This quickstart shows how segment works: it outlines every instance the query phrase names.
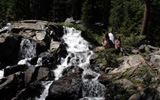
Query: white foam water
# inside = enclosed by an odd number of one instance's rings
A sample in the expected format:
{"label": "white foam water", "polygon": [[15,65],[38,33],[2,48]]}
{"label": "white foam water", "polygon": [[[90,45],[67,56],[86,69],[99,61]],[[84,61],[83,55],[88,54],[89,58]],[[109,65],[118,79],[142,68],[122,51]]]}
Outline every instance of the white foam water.
{"label": "white foam water", "polygon": [[37,45],[35,41],[34,40],[26,39],[28,38],[23,38],[20,44],[20,50],[19,55],[19,59],[31,58],[37,55],[35,54],[37,53],[36,50],[36,45]]}
{"label": "white foam water", "polygon": [[81,37],[81,31],[77,30],[74,28],[72,28],[64,27],[64,34],[62,38],[64,40],[68,47],[67,48],[68,56],[66,58],[62,58],[61,61],[61,65],[58,65],[58,67],[55,71],[54,69],[55,76],[56,78],[54,79],[58,80],[62,75],[62,71],[66,68],[73,65],[74,66],[79,66],[79,67],[83,65],[83,66],[87,64],[89,64],[89,60],[88,60],[91,54],[91,51],[89,50],[89,46],[88,42]]}
{"label": "white foam water", "polygon": [[0,70],[0,79],[2,79],[4,75],[4,69]]}

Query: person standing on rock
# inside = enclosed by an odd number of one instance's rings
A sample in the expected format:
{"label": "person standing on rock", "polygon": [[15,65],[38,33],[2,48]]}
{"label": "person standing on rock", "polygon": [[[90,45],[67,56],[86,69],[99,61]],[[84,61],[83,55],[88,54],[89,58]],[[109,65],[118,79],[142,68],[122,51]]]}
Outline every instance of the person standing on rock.
{"label": "person standing on rock", "polygon": [[121,51],[122,47],[121,49],[121,43],[120,36],[118,36],[115,41],[115,43],[116,53],[119,54],[122,50]]}
{"label": "person standing on rock", "polygon": [[110,48],[110,42],[108,34],[108,32],[106,32],[102,40],[102,44],[105,49]]}
{"label": "person standing on rock", "polygon": [[111,47],[114,48],[115,48],[115,45],[116,35],[117,34],[113,33],[113,28],[111,28],[110,33],[108,35],[111,42]]}

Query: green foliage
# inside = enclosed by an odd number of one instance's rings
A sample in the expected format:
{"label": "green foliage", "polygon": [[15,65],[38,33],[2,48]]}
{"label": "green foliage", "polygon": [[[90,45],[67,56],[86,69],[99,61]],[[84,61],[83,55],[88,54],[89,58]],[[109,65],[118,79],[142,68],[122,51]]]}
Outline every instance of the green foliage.
{"label": "green foliage", "polygon": [[94,40],[98,42],[99,46],[100,44],[101,46],[102,42],[103,35],[100,35],[96,33],[90,33],[92,34],[87,34],[87,37],[91,39],[89,40]]}
{"label": "green foliage", "polygon": [[86,31],[86,28],[81,24],[69,24],[67,25],[63,23],[56,23],[62,26],[71,27],[73,27],[77,29],[77,30]]}
{"label": "green foliage", "polygon": [[110,25],[113,27],[114,27],[115,31],[117,31],[118,32],[120,27],[123,20],[123,4],[121,0],[113,0],[111,1],[112,9],[110,10],[111,14],[109,18]]}
{"label": "green foliage", "polygon": [[129,88],[129,89],[133,89],[136,90],[137,88],[137,86],[133,85],[132,84]]}
{"label": "green foliage", "polygon": [[143,16],[144,9],[144,5],[143,5],[142,1],[136,0],[128,1],[112,0],[112,6],[110,20],[110,25],[115,28],[115,32],[116,31],[119,33],[125,34],[125,36],[129,36],[130,34],[128,33],[135,33],[140,32]]}
{"label": "green foliage", "polygon": [[107,49],[98,53],[97,53],[100,60],[100,63],[102,63],[107,67],[117,67],[119,64],[121,62],[116,59],[119,58],[119,57],[120,56],[115,54],[115,49],[113,48],[109,48],[111,49]]}
{"label": "green foliage", "polygon": [[141,56],[145,56],[145,53],[140,53]]}
{"label": "green foliage", "polygon": [[129,46],[135,46],[140,45],[141,40],[145,39],[145,36],[140,36],[135,33],[133,33],[128,36],[128,37],[123,34],[118,34],[116,35],[121,37],[121,40],[122,46],[126,47]]}
{"label": "green foliage", "polygon": [[93,26],[91,25],[95,23],[93,21],[92,8],[93,10],[91,3],[90,5],[90,0],[86,0],[83,5],[82,10],[82,18],[81,18],[83,22],[88,29],[88,27],[90,28]]}

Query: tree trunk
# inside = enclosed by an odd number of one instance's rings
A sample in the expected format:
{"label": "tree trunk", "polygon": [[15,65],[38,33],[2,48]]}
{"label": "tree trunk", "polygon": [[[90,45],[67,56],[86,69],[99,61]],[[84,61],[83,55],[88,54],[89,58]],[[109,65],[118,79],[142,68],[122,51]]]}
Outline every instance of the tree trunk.
{"label": "tree trunk", "polygon": [[147,34],[148,22],[149,17],[150,5],[150,0],[145,0],[145,4],[144,17],[142,25],[141,34],[142,35]]}

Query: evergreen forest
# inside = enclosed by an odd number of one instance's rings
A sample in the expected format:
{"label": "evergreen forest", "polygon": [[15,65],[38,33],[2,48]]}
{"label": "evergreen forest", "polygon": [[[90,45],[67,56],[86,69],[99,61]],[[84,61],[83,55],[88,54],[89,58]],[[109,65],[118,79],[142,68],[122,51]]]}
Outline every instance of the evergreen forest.
{"label": "evergreen forest", "polygon": [[[160,46],[159,40],[160,38],[160,4],[160,0],[0,0],[0,21],[5,20],[6,22],[23,20],[34,19],[39,20],[43,20],[57,22],[63,22],[68,18],[73,17],[75,21],[76,20],[81,20],[83,26],[92,33],[94,33],[94,32],[99,35],[104,32],[109,30],[110,26],[114,28],[114,32],[119,34],[124,38],[126,38],[126,41],[132,40],[139,43],[142,42],[150,44],[156,46]],[[135,41],[137,40],[136,36],[140,36],[138,37],[140,41]],[[143,36],[146,38],[141,38],[141,36]]]}

